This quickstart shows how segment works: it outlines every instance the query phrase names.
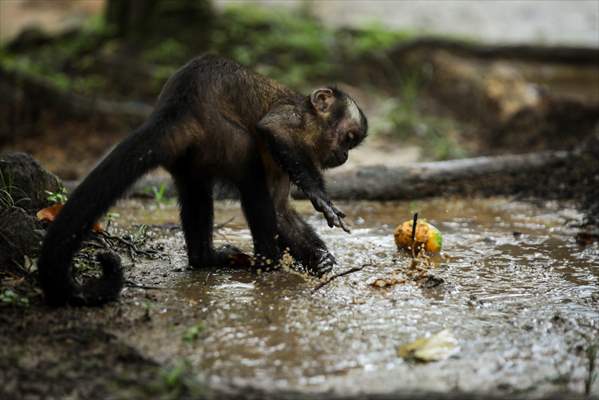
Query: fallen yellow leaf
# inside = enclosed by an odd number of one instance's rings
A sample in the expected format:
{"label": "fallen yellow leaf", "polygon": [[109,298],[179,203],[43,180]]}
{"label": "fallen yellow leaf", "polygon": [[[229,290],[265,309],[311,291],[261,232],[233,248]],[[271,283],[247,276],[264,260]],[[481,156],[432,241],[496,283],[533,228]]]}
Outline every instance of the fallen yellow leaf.
{"label": "fallen yellow leaf", "polygon": [[445,329],[427,338],[420,338],[410,343],[403,345],[398,348],[398,352],[399,356],[405,359],[413,359],[424,362],[437,361],[443,360],[448,358],[452,355],[459,351],[458,342],[449,330]]}
{"label": "fallen yellow leaf", "polygon": [[[42,221],[53,222],[56,218],[62,209],[64,205],[62,204],[55,204],[51,206],[40,210],[36,214],[37,220]],[[103,232],[103,228],[99,223],[95,223],[92,227],[92,232],[99,233]]]}
{"label": "fallen yellow leaf", "polygon": [[40,221],[46,221],[50,222],[54,221],[57,216],[62,208],[64,204],[56,204],[49,207],[39,210],[36,214],[37,219]]}

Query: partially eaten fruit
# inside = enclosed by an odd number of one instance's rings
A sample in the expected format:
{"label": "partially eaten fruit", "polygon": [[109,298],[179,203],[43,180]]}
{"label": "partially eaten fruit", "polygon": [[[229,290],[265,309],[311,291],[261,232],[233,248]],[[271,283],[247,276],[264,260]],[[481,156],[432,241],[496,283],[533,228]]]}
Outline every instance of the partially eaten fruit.
{"label": "partially eaten fruit", "polygon": [[443,241],[441,233],[438,229],[423,219],[416,221],[416,230],[413,234],[413,225],[414,221],[410,220],[398,225],[394,234],[395,242],[399,249],[405,249],[410,251],[421,248],[430,253],[437,253],[441,251]]}

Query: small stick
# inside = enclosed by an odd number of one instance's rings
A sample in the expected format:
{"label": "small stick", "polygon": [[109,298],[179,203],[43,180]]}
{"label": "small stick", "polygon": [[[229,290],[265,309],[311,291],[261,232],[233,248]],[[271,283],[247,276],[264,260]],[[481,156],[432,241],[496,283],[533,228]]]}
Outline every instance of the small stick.
{"label": "small stick", "polygon": [[[98,234],[105,239],[119,242],[125,246],[128,250],[131,258],[134,259],[134,254],[140,255],[144,255],[148,257],[153,257],[159,255],[160,253],[159,251],[152,249],[142,250],[137,247],[133,241],[130,241],[119,236],[109,234],[105,231],[103,231]],[[108,248],[114,247],[114,245],[109,245],[105,246]]]}
{"label": "small stick", "polygon": [[156,286],[141,285],[126,279],[125,284],[126,286],[136,288],[148,290],[169,290],[169,288],[162,287]]}
{"label": "small stick", "polygon": [[347,270],[339,273],[330,277],[329,279],[318,284],[312,291],[312,293],[314,293],[335,279],[352,273],[357,272],[363,269],[367,266],[371,266],[373,264],[371,263],[366,263],[359,267],[354,267]]}
{"label": "small stick", "polygon": [[215,224],[213,228],[214,230],[218,230],[223,228],[230,223],[236,218],[234,217],[232,217],[227,220],[221,223],[217,224]]}
{"label": "small stick", "polygon": [[139,251],[136,246],[133,242],[116,235],[112,235],[104,231],[99,234],[108,239],[117,241],[121,243],[130,249],[137,253],[140,253],[140,249]]}
{"label": "small stick", "polygon": [[416,240],[415,239],[417,222],[418,217],[418,213],[415,213],[413,217],[413,221],[411,237],[412,241]]}
{"label": "small stick", "polygon": [[416,258],[415,249],[416,246],[415,241],[416,230],[418,217],[418,213],[415,213],[413,217],[413,221],[411,237],[412,243],[411,245],[412,249],[412,258]]}

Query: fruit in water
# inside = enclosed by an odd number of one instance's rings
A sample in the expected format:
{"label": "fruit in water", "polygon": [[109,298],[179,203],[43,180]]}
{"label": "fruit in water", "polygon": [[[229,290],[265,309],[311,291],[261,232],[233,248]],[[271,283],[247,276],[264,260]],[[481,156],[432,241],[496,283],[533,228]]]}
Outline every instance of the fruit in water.
{"label": "fruit in water", "polygon": [[414,236],[414,240],[412,240],[412,228],[413,222],[412,220],[406,221],[396,227],[394,235],[395,242],[399,249],[404,249],[409,250],[423,246],[424,250],[430,253],[437,253],[441,251],[443,239],[440,231],[434,226],[422,219],[417,221],[416,226],[416,231]]}

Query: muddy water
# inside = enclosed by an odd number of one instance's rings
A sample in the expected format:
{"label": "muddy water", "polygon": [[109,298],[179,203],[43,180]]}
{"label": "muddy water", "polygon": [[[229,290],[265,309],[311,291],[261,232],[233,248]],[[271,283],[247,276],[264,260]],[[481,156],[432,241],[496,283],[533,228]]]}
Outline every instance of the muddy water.
{"label": "muddy water", "polygon": [[[440,200],[412,203],[341,203],[354,227],[351,235],[327,228],[306,202],[297,206],[324,238],[340,262],[336,272],[367,263],[371,265],[358,272],[339,278],[313,293],[317,281],[295,273],[281,271],[263,274],[232,270],[186,271],[182,235],[176,229],[162,239],[172,255],[168,262],[154,261],[135,267],[132,276],[140,282],[157,283],[172,289],[153,294],[152,323],[129,333],[130,341],[163,362],[186,357],[212,385],[250,385],[271,390],[334,391],[343,393],[433,390],[541,394],[561,389],[582,394],[588,371],[585,350],[599,337],[599,246],[580,247],[573,239],[581,216],[573,209],[552,203],[537,205],[498,199],[490,200]],[[386,289],[372,288],[370,282],[408,270],[409,256],[397,254],[392,235],[394,225],[408,218],[417,210],[444,233],[444,257],[437,259],[431,273],[445,282],[428,290],[411,281]],[[446,360],[422,365],[406,361],[396,355],[399,345],[447,328],[459,340],[460,352]],[[217,222],[236,218],[216,234],[217,242],[229,241],[245,249],[251,249],[249,233],[235,205],[217,205]],[[130,210],[125,215],[157,223],[177,221],[175,207],[160,211]],[[200,320],[205,328],[193,344],[181,340],[187,329]],[[599,386],[596,382],[592,391],[599,394]]]}

